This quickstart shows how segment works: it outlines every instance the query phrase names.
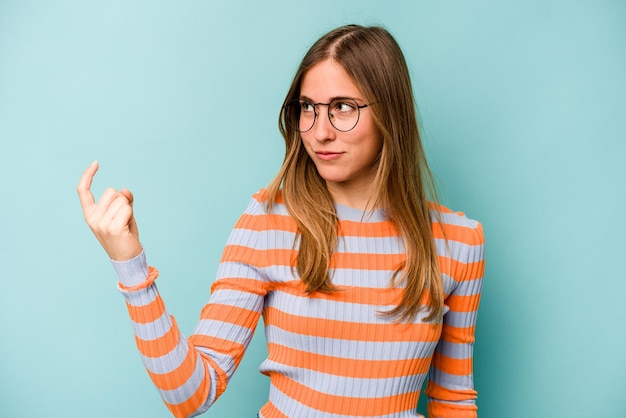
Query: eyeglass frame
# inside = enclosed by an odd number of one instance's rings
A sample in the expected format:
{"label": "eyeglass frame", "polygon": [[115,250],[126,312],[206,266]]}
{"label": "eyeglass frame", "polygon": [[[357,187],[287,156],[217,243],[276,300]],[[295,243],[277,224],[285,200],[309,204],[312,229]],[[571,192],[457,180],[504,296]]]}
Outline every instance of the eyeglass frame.
{"label": "eyeglass frame", "polygon": [[[346,97],[337,97],[326,103],[321,102],[315,103],[302,98],[291,100],[284,105],[285,112],[286,110],[285,119],[286,123],[299,133],[305,133],[313,129],[319,113],[318,106],[327,106],[327,113],[328,119],[332,127],[339,132],[348,132],[353,130],[357,126],[360,119],[360,110],[371,106],[374,102],[367,103],[360,106],[356,98]],[[353,126],[347,130],[342,130],[337,128],[331,119],[330,106],[331,103],[343,100],[348,100],[352,101],[356,104],[357,112],[357,117]],[[314,107],[314,117],[310,128],[306,130],[302,131],[297,128],[293,127],[289,121],[289,116],[287,110],[290,105],[296,104],[301,105],[302,101]]]}

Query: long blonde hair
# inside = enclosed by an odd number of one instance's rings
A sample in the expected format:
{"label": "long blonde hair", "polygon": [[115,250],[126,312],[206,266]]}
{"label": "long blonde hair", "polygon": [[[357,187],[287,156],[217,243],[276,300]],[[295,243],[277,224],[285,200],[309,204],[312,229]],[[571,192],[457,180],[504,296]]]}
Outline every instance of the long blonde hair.
{"label": "long blonde hair", "polygon": [[329,276],[330,261],[338,239],[338,220],[329,191],[303,146],[300,134],[288,125],[285,104],[299,98],[301,82],[307,71],[320,62],[331,59],[342,66],[365,96],[377,104],[370,109],[383,142],[382,150],[377,163],[375,180],[377,192],[372,208],[385,206],[390,219],[401,233],[406,253],[406,261],[394,274],[391,285],[405,284],[402,299],[396,307],[383,313],[400,321],[413,320],[423,307],[424,300],[428,300],[426,321],[440,318],[443,311],[443,289],[431,224],[429,201],[437,201],[437,193],[421,142],[409,73],[404,57],[395,39],[384,28],[349,25],[333,30],[318,40],[304,56],[286,96],[279,120],[279,128],[286,144],[286,152],[282,167],[267,189],[267,207],[271,210],[280,192],[288,211],[297,224],[299,245],[297,260],[297,271],[308,292],[331,292],[336,290]]}

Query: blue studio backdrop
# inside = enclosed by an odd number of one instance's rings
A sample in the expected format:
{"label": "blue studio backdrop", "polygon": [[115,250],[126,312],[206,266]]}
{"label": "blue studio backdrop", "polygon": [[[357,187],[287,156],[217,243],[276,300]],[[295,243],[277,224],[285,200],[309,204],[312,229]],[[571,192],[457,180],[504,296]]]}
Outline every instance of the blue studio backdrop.
{"label": "blue studio backdrop", "polygon": [[[81,171],[96,158],[102,165],[92,188],[97,196],[108,186],[133,190],[140,235],[151,263],[160,269],[159,287],[169,309],[185,333],[190,333],[207,298],[226,237],[252,194],[269,182],[281,164],[284,148],[277,126],[278,111],[298,63],[308,47],[324,32],[347,23],[384,25],[402,46],[411,70],[425,145],[445,204],[483,222],[487,241],[486,277],[478,322],[474,364],[480,417],[625,417],[626,331],[624,253],[626,189],[626,3],[622,1],[383,1],[245,2],[190,1],[0,0],[0,417],[169,417],[141,363],[111,265],[83,221],[75,189]],[[256,371],[267,352],[261,327],[228,390],[205,417],[253,417],[267,398],[268,380]]]}

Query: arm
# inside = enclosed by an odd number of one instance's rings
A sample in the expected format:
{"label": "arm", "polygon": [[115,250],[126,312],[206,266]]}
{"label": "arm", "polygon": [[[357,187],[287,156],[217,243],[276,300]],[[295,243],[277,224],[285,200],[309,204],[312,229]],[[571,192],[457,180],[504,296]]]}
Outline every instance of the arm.
{"label": "arm", "polygon": [[158,275],[158,271],[147,266],[143,251],[138,257],[125,262],[113,262],[119,281],[119,288],[125,298],[135,338],[143,363],[163,400],[174,416],[181,417],[194,416],[196,411],[216,393],[212,388],[210,370],[204,365],[199,355],[180,332],[173,317],[166,312],[164,304],[154,282]]}
{"label": "arm", "polygon": [[458,261],[450,263],[450,275],[454,283],[453,289],[444,302],[450,310],[444,315],[442,332],[439,343],[433,356],[426,393],[428,397],[428,415],[432,418],[455,417],[477,417],[477,408],[475,402],[477,395],[473,383],[473,347],[477,312],[480,299],[484,269],[484,238],[481,224],[477,223],[471,227],[466,227],[462,244],[453,246],[462,249],[461,254],[452,257]]}
{"label": "arm", "polygon": [[246,263],[257,258],[248,256],[259,252],[253,249],[257,235],[239,222],[231,236],[225,250],[217,280],[213,287],[211,300],[203,310],[200,321],[193,336],[188,339],[181,335],[174,319],[167,313],[155,283],[159,271],[148,267],[139,240],[132,209],[133,196],[128,190],[107,189],[97,203],[89,190],[98,165],[94,162],[84,172],[77,189],[86,221],[113,262],[119,279],[119,287],[125,297],[139,351],[150,376],[170,411],[177,417],[194,416],[205,412],[224,389],[227,382],[239,363],[256,327],[267,289],[257,269]]}
{"label": "arm", "polygon": [[188,340],[181,334],[173,317],[168,314],[154,281],[159,273],[155,269],[147,267],[143,252],[137,258],[123,263],[113,262],[120,281],[119,287],[125,298],[140,355],[149,375],[167,407],[175,417],[196,416],[206,411],[226,388],[227,383],[238,366],[251,339],[261,311],[266,288],[263,282],[253,278],[255,269],[248,267],[248,280],[232,276],[240,274],[242,270],[233,269],[233,263],[224,258],[220,267],[221,276],[212,287],[211,300],[202,311],[200,320],[192,336]]}

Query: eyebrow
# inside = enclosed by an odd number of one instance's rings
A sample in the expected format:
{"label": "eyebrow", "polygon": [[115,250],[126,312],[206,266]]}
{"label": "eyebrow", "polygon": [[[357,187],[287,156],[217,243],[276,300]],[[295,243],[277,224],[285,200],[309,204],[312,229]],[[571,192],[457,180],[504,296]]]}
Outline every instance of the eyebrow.
{"label": "eyebrow", "polygon": [[[333,102],[331,101],[337,100],[348,99],[355,100],[358,102],[364,102],[364,100],[360,98],[351,97],[345,96],[334,96],[336,97],[331,97],[328,103]],[[317,103],[322,103],[320,102],[316,102],[312,99],[306,96],[301,95],[299,98],[300,100],[304,100],[314,104]]]}

